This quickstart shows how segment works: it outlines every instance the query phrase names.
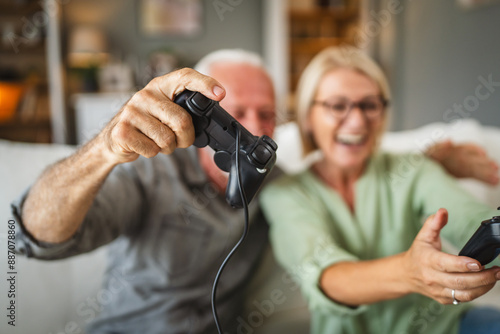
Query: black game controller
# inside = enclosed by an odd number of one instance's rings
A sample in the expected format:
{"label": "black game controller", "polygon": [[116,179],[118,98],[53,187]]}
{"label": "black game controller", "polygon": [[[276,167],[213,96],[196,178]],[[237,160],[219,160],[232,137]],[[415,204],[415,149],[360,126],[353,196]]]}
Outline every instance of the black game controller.
{"label": "black game controller", "polygon": [[192,117],[195,130],[195,136],[194,145],[200,148],[208,145],[215,151],[214,160],[217,166],[222,170],[230,173],[226,193],[226,200],[233,208],[243,208],[243,202],[238,186],[238,172],[236,168],[236,140],[237,130],[240,134],[240,172],[243,190],[249,203],[276,162],[276,156],[277,144],[269,137],[265,135],[260,137],[254,136],[221,107],[218,102],[212,100],[197,92],[186,90],[175,96],[174,102],[189,112]]}
{"label": "black game controller", "polygon": [[500,253],[500,216],[495,216],[488,220],[481,221],[481,224],[477,230],[472,236],[460,252],[459,255],[473,258],[479,261],[483,266],[494,260]]}

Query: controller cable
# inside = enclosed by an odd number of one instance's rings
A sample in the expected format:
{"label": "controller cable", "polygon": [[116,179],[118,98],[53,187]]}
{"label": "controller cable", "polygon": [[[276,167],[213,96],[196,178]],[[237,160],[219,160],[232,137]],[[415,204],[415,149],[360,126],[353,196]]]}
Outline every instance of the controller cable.
{"label": "controller cable", "polygon": [[241,130],[236,122],[232,124],[236,129],[236,167],[238,184],[238,188],[242,199],[245,219],[243,232],[239,240],[232,249],[226,257],[218,270],[213,284],[211,298],[212,311],[216,326],[219,334],[223,333],[222,329],[220,325],[216,309],[216,295],[217,285],[222,272],[227,263],[237,249],[242,243],[246,236],[248,232],[249,226],[249,219],[247,198],[242,186],[241,176],[239,163],[240,155],[240,142]]}

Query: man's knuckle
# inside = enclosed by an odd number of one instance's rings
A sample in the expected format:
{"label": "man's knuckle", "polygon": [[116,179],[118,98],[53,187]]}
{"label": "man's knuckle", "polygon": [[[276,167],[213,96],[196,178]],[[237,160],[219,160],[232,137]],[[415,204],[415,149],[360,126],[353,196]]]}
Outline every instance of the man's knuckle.
{"label": "man's knuckle", "polygon": [[120,142],[123,141],[127,141],[125,140],[129,137],[130,129],[127,123],[122,122],[118,122],[112,130],[111,132],[112,136],[115,140]]}
{"label": "man's knuckle", "polygon": [[151,158],[155,156],[159,153],[160,149],[158,146],[154,145],[149,145],[141,142],[137,142],[136,145],[136,146],[143,156],[147,158]]}
{"label": "man's knuckle", "polygon": [[159,146],[162,148],[168,148],[175,147],[175,137],[168,131],[162,130],[159,135],[158,139],[159,143]]}
{"label": "man's knuckle", "polygon": [[185,67],[180,69],[175,72],[177,81],[184,82],[189,76],[193,74],[194,70]]}
{"label": "man's knuckle", "polygon": [[[149,101],[154,98],[152,93],[149,89],[145,88],[134,94],[130,100],[129,104],[133,105],[134,106],[139,106],[143,105]],[[154,78],[148,85],[154,85],[158,82],[158,78]]]}
{"label": "man's knuckle", "polygon": [[183,132],[190,130],[192,126],[193,128],[192,117],[187,113],[182,113],[179,117],[178,124],[180,131],[184,131]]}

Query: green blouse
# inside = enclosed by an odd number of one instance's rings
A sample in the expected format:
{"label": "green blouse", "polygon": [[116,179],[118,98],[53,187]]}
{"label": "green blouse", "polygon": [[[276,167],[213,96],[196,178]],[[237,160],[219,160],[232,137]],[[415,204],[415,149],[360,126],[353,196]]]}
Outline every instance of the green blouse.
{"label": "green blouse", "polygon": [[411,294],[400,298],[352,308],[334,302],[323,293],[318,284],[322,271],[337,262],[367,260],[390,256],[408,250],[426,217],[443,207],[449,210],[449,221],[441,233],[441,237],[460,249],[477,228],[482,220],[488,219],[497,214],[492,208],[480,203],[458,185],[456,181],[436,164],[420,155],[393,155],[379,152],[371,158],[364,173],[355,186],[355,213],[351,211],[338,193],[324,184],[309,170],[296,175],[282,177],[266,187],[259,198],[271,226],[271,240],[276,257],[300,285],[309,305],[312,315],[312,333],[388,333],[395,334],[418,333],[458,333],[459,318],[471,304],[465,304],[444,306],[421,294]]}

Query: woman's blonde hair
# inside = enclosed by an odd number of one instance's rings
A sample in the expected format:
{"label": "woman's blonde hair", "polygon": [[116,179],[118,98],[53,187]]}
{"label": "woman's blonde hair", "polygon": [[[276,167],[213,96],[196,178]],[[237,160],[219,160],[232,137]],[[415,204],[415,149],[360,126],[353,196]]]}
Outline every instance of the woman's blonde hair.
{"label": "woman's blonde hair", "polygon": [[390,89],[386,78],[380,67],[367,55],[362,51],[355,47],[351,46],[341,46],[337,47],[328,47],[316,55],[304,70],[298,84],[296,98],[296,112],[301,138],[303,149],[303,154],[306,155],[317,149],[307,126],[310,109],[315,97],[319,83],[325,74],[333,70],[341,68],[349,68],[360,72],[375,81],[378,85],[383,99],[390,101]]}

